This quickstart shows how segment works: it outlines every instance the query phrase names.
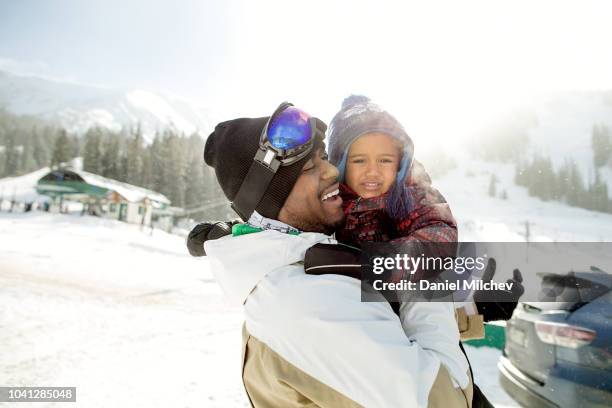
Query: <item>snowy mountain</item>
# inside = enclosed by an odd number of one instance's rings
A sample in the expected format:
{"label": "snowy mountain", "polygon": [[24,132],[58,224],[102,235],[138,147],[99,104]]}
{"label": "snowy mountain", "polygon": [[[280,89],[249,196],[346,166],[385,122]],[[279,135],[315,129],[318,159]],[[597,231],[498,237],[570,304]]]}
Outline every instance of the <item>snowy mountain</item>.
{"label": "snowy mountain", "polygon": [[198,131],[202,134],[207,134],[218,121],[212,111],[181,99],[150,91],[138,89],[128,90],[98,87],[33,77],[20,76],[0,71],[0,107],[12,113],[35,116],[58,123],[71,132],[83,133],[92,126],[100,126],[116,131],[124,127],[129,127],[141,124],[145,139],[151,141],[156,130],[172,128],[189,134]]}
{"label": "snowy mountain", "polygon": [[[514,184],[514,165],[465,159],[459,161],[459,166],[441,177],[434,179],[433,184],[446,198],[458,223],[460,241],[491,242],[517,242],[525,240],[525,223],[529,222],[530,232],[530,240],[534,242],[612,242],[612,214],[608,214],[570,206],[558,201],[545,201],[528,195],[527,188]],[[491,174],[495,174],[498,180],[497,188],[498,194],[494,197],[487,195]],[[507,192],[507,199],[501,198],[501,191]]]}

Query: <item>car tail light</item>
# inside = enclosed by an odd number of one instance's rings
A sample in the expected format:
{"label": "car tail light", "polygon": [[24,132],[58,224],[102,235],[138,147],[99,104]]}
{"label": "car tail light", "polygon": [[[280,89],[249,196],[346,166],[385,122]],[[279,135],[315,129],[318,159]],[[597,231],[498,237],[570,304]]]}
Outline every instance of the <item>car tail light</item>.
{"label": "car tail light", "polygon": [[536,322],[535,325],[536,333],[540,340],[546,343],[569,348],[575,349],[591,343],[596,336],[596,332],[592,330],[581,327],[561,323],[549,322]]}

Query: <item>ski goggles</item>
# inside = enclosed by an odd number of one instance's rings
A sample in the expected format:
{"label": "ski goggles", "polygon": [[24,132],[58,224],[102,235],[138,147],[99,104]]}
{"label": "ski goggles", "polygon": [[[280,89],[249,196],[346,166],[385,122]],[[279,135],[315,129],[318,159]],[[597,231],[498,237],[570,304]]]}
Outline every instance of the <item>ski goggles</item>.
{"label": "ski goggles", "polygon": [[232,204],[232,208],[240,215],[243,220],[247,221],[263,197],[274,176],[281,167],[293,164],[305,157],[311,152],[317,138],[323,139],[327,128],[324,122],[295,107],[290,103],[283,101],[270,117],[263,129],[260,137],[259,146],[249,170]]}

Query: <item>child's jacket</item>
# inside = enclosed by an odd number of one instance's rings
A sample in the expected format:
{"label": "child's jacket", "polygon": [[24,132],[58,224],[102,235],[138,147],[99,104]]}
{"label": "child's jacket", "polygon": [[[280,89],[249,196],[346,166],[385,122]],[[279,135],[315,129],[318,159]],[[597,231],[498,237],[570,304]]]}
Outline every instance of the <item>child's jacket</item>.
{"label": "child's jacket", "polygon": [[[453,243],[458,241],[457,225],[448,204],[442,195],[432,186],[431,179],[420,162],[414,160],[407,182],[412,201],[416,207],[403,219],[399,221],[393,221],[385,210],[387,195],[363,199],[345,184],[341,184],[340,188],[346,220],[345,226],[336,232],[337,241],[357,246],[362,242],[430,242]],[[484,327],[481,315],[467,315],[462,308],[457,311],[457,318],[462,340],[483,337]],[[389,278],[395,282],[405,277],[402,271],[397,271]],[[453,247],[449,245],[447,249],[449,253],[439,255],[454,256]],[[418,273],[411,278],[418,279],[422,277]]]}
{"label": "child's jacket", "polygon": [[346,220],[345,227],[335,233],[340,242],[357,245],[361,242],[408,242],[412,241],[443,242],[457,242],[457,226],[448,204],[442,195],[433,187],[429,176],[420,162],[414,160],[410,173],[407,179],[410,194],[415,207],[404,219],[397,222],[393,221],[387,214],[385,209],[387,194],[369,199],[363,199],[347,186],[341,183],[340,188]]}

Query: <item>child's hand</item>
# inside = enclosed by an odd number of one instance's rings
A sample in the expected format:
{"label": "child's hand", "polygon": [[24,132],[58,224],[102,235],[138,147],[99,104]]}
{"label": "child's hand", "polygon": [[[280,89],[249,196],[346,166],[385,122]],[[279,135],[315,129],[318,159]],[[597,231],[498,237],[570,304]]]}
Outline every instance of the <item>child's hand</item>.
{"label": "child's hand", "polygon": [[[492,291],[490,290],[474,291],[474,301],[479,302],[517,302],[524,292],[524,288],[522,284],[523,278],[519,269],[514,269],[512,279],[509,279],[505,282],[512,284],[510,290],[498,290]],[[485,283],[490,282],[493,278],[496,272],[496,262],[494,258],[490,258],[481,280]]]}
{"label": "child's hand", "polygon": [[[484,321],[507,320],[511,317],[513,312],[517,305],[518,300],[524,292],[524,288],[522,284],[523,279],[521,273],[518,269],[514,269],[512,279],[508,279],[506,283],[512,283],[511,290],[476,291],[473,298],[476,303],[479,313],[484,315]],[[496,271],[496,262],[494,258],[490,258],[482,278],[483,282],[487,282],[491,281]]]}

